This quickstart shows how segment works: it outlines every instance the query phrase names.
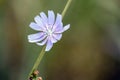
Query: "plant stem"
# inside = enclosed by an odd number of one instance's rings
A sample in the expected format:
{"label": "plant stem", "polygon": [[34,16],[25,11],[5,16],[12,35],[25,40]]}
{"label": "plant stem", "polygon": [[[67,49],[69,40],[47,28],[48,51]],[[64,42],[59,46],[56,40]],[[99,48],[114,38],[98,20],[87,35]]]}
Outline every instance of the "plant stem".
{"label": "plant stem", "polygon": [[29,74],[28,79],[29,79],[34,70],[38,70],[37,69],[45,53],[45,45],[42,49],[42,50],[39,55],[31,71]]}
{"label": "plant stem", "polygon": [[65,14],[70,5],[72,1],[73,0],[68,0],[63,11],[62,12],[62,16],[63,18]]}

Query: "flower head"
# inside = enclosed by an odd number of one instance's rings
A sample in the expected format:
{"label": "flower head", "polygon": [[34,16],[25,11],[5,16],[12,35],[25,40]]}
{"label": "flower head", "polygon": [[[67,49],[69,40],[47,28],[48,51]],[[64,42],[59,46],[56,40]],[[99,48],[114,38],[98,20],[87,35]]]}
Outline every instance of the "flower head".
{"label": "flower head", "polygon": [[46,45],[46,47],[45,51],[48,51],[52,48],[53,44],[60,40],[62,36],[62,33],[68,29],[69,29],[70,25],[71,24],[69,24],[64,27],[63,28],[62,17],[63,16],[58,13],[56,18],[55,20],[55,15],[53,11],[48,11],[48,18],[44,12],[41,12],[40,15],[38,15],[34,18],[35,22],[31,22],[29,26],[33,29],[39,32],[35,34],[32,34],[28,35],[28,41],[31,43],[35,43],[40,46]]}

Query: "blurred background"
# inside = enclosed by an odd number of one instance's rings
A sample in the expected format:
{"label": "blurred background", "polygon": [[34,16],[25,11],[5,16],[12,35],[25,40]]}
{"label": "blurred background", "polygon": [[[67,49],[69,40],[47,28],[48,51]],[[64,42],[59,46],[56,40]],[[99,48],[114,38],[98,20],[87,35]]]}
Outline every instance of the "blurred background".
{"label": "blurred background", "polygon": [[[43,80],[120,80],[120,0],[73,0],[68,10],[64,17],[63,21],[64,25],[71,23],[71,28],[63,34],[63,36],[61,40],[53,46],[52,50],[46,53],[39,68],[40,74],[43,78]],[[35,33],[36,32],[29,28],[29,26],[30,22],[34,21],[34,17],[40,13],[43,10],[46,14],[48,10],[52,10],[56,13],[61,13],[64,8],[67,1],[68,0],[0,0],[0,80],[27,80],[27,77],[37,57],[40,52],[42,47],[40,47],[35,44],[28,43],[27,36],[29,34]]]}

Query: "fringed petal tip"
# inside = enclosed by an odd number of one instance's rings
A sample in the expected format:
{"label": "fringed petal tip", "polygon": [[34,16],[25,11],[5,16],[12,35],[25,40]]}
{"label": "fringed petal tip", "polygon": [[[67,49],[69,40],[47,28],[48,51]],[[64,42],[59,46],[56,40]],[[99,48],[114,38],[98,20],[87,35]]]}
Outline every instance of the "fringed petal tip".
{"label": "fringed petal tip", "polygon": [[49,23],[52,27],[55,21],[55,15],[53,11],[51,10],[49,10],[48,13],[48,25]]}
{"label": "fringed petal tip", "polygon": [[70,24],[67,25],[63,28],[64,30],[65,31],[69,29],[70,28]]}

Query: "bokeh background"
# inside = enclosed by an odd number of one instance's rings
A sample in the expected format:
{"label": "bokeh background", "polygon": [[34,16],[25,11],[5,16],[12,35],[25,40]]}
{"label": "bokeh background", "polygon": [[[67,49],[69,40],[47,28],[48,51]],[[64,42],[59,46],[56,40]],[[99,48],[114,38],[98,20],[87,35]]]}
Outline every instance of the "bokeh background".
{"label": "bokeh background", "polygon": [[[73,0],[71,4],[64,17],[63,21],[64,25],[68,24],[69,23],[71,24],[71,28],[67,31],[64,33],[62,38],[58,43],[54,44],[54,46],[51,51],[47,52],[45,55],[39,68],[40,73],[39,75],[43,77],[43,80],[120,80],[120,0]],[[0,80],[27,80],[27,77],[42,47],[40,47],[34,44],[28,43],[27,36],[29,34],[34,33],[36,32],[29,28],[29,23],[33,21],[33,18],[37,15],[43,10],[46,14],[48,10],[52,10],[56,13],[61,13],[63,10],[67,1],[68,0],[0,0]]]}

